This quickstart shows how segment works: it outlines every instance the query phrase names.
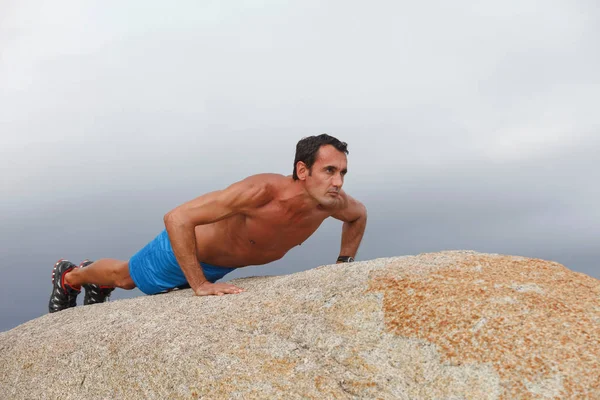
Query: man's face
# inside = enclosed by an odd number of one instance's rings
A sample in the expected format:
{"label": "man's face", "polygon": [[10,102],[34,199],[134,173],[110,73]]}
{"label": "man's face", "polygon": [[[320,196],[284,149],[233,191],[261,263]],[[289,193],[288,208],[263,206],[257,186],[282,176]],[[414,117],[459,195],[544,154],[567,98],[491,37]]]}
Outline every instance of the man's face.
{"label": "man's face", "polygon": [[346,154],[338,150],[331,145],[324,145],[319,150],[316,160],[311,169],[311,173],[306,176],[306,188],[310,195],[318,201],[323,206],[327,208],[334,207],[341,199],[339,193],[342,187],[344,181],[344,177],[347,172],[347,159]]}

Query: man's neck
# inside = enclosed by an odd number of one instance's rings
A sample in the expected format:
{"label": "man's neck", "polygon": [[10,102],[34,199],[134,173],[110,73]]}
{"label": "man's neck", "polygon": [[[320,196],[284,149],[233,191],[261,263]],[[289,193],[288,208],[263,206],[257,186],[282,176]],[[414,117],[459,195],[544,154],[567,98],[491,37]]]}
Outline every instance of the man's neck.
{"label": "man's neck", "polygon": [[309,212],[317,208],[319,204],[315,199],[311,197],[306,189],[303,181],[295,180],[290,176],[290,182],[283,191],[281,196],[281,200],[297,213]]}

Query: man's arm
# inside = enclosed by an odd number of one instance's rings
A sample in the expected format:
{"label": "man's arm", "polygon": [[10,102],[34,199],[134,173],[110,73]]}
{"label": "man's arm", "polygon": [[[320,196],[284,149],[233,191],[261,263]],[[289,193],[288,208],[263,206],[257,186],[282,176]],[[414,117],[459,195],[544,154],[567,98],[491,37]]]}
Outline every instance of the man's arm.
{"label": "man's arm", "polygon": [[164,216],[164,221],[175,256],[187,280],[195,294],[200,295],[231,293],[238,293],[241,289],[229,284],[213,284],[207,281],[198,263],[196,247],[195,227],[199,225],[210,224],[247,210],[259,207],[267,203],[272,197],[272,192],[267,184],[255,177],[249,177],[228,187],[227,189],[206,194],[183,204],[175,208]]}
{"label": "man's arm", "polygon": [[344,221],[342,232],[340,256],[350,256],[354,258],[360,245],[366,227],[367,219],[367,211],[364,205],[350,196],[344,193],[341,194],[345,197],[344,207],[332,215],[335,218]]}

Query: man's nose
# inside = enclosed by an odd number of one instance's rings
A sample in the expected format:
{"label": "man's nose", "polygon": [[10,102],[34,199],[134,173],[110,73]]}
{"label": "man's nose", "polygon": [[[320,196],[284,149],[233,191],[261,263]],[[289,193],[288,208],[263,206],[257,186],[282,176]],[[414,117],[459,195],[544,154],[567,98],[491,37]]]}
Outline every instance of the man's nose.
{"label": "man's nose", "polygon": [[337,187],[341,187],[343,183],[343,178],[341,174],[336,174],[334,177],[333,181],[333,185]]}

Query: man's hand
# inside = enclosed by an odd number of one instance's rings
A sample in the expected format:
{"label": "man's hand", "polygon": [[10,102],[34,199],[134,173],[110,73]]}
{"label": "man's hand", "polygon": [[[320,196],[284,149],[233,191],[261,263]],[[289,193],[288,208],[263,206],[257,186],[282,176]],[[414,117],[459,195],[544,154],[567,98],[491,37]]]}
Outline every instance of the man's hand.
{"label": "man's hand", "polygon": [[195,295],[200,296],[216,295],[220,296],[226,294],[237,294],[243,292],[244,290],[234,285],[226,283],[211,283],[207,281],[198,287],[195,291]]}

